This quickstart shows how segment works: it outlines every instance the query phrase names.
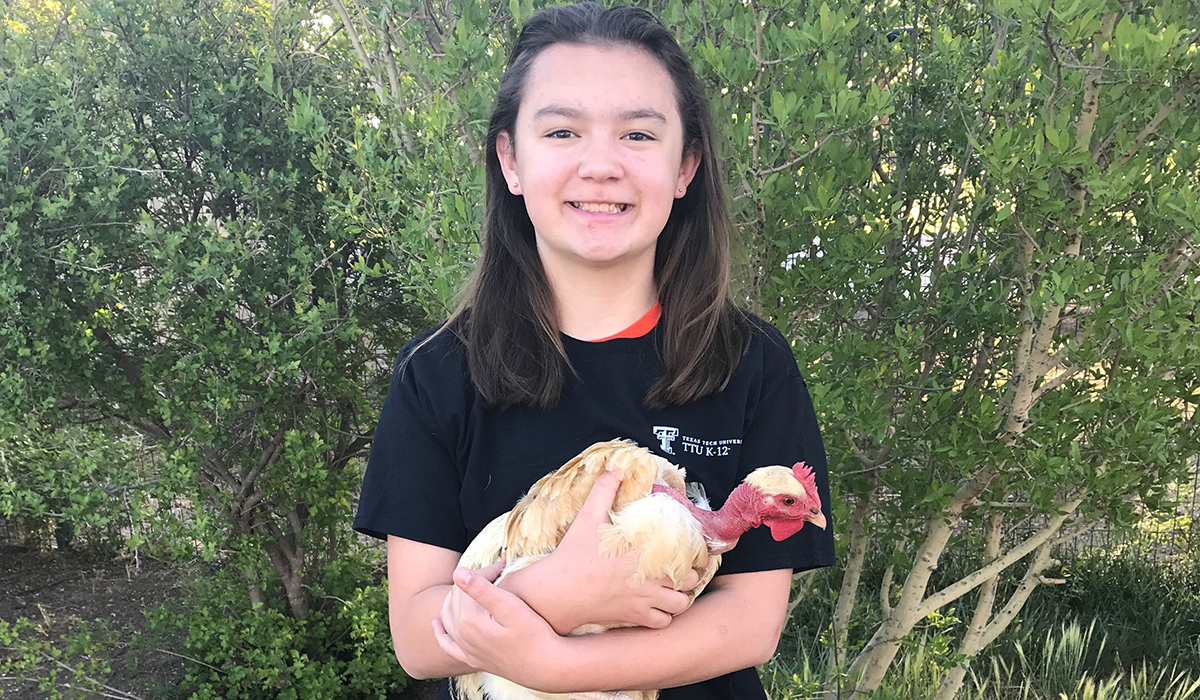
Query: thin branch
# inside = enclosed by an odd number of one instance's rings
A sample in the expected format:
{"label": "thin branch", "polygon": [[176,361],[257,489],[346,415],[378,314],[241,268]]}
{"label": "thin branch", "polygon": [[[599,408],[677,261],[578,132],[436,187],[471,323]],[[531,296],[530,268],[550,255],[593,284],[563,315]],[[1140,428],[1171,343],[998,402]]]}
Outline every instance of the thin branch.
{"label": "thin branch", "polygon": [[374,73],[374,66],[362,44],[360,38],[344,5],[342,0],[332,0],[336,11],[342,21],[352,45],[368,75],[368,78],[375,90],[381,105],[387,105],[383,86]]}
{"label": "thin branch", "polygon": [[165,649],[154,647],[153,650],[166,654],[178,657],[203,666],[222,674],[227,674],[227,671],[197,659]]}
{"label": "thin branch", "polygon": [[1041,385],[1033,392],[1031,403],[1035,403],[1045,394],[1061,386],[1087,368],[1082,365],[1076,365],[1064,370],[1053,378],[1045,382]]}
{"label": "thin branch", "polygon": [[1187,95],[1197,83],[1197,77],[1189,77],[1180,87],[1173,96],[1159,111],[1156,115],[1138,134],[1130,145],[1114,164],[1114,168],[1119,168],[1123,166],[1156,130],[1159,125],[1181,104]]}
{"label": "thin branch", "polygon": [[800,585],[792,600],[789,602],[784,619],[790,618],[795,609],[804,599],[812,586],[816,569],[801,572],[793,575],[792,579],[794,582],[799,581]]}
{"label": "thin branch", "polygon": [[858,130],[860,126],[828,133],[815,144],[811,150],[780,165],[769,168],[759,170],[755,169],[751,169],[751,174],[760,178],[775,173],[790,169],[798,165],[815,153],[832,138],[839,136],[843,136]]}

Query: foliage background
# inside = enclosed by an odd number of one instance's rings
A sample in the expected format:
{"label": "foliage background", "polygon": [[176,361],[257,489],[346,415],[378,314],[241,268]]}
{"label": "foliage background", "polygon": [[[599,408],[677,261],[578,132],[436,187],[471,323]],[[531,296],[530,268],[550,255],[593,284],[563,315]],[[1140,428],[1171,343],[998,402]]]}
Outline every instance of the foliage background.
{"label": "foliage background", "polygon": [[[4,7],[0,107],[0,511],[46,541],[52,530],[198,567],[189,598],[152,612],[153,625],[194,659],[184,687],[200,697],[377,697],[406,683],[390,652],[377,552],[347,531],[355,493],[395,354],[406,338],[441,319],[477,253],[482,182],[479,152],[491,98],[516,29],[540,2],[235,2],[231,0],[14,0]],[[677,0],[647,3],[672,29],[709,87],[740,235],[735,272],[740,300],[791,336],[821,418],[835,484],[842,569],[797,582],[797,598],[810,592],[816,684],[875,693],[932,626],[942,659],[926,685],[949,697],[964,683],[965,661],[1008,629],[1040,584],[1060,574],[1053,550],[1099,522],[1128,526],[1161,507],[1197,449],[1196,259],[1200,256],[1200,92],[1200,12],[1193,1],[1001,0],[981,4]]]}

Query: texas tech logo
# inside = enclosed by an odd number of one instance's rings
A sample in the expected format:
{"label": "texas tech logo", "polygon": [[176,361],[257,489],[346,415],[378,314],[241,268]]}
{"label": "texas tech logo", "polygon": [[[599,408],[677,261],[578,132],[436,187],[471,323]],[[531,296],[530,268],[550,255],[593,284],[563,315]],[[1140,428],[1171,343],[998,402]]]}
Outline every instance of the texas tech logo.
{"label": "texas tech logo", "polygon": [[660,441],[660,446],[665,453],[669,454],[675,454],[671,443],[679,436],[679,429],[674,427],[662,426],[654,426],[653,431],[655,435]]}

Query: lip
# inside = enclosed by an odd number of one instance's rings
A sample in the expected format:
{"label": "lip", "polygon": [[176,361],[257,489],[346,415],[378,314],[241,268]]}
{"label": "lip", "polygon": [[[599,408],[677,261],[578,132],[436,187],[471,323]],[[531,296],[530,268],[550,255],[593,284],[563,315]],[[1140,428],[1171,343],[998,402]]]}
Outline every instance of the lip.
{"label": "lip", "polygon": [[627,204],[627,208],[623,211],[615,212],[611,213],[607,212],[591,212],[579,209],[572,205],[570,201],[579,201],[586,204],[617,204],[617,202],[594,202],[583,200],[572,200],[564,202],[564,206],[576,214],[592,220],[611,220],[620,218],[632,212],[635,207],[633,204]]}

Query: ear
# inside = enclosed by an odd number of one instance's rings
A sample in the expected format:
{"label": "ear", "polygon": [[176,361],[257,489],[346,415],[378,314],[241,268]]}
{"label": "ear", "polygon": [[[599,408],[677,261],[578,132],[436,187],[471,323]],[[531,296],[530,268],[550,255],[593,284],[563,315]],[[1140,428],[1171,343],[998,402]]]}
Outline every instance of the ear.
{"label": "ear", "polygon": [[497,135],[496,146],[497,156],[506,181],[506,185],[510,192],[515,195],[522,194],[516,168],[515,145],[508,131],[500,131]]}
{"label": "ear", "polygon": [[[682,157],[675,195],[676,198],[681,198],[685,193],[696,172],[701,161],[701,151],[698,143],[691,147],[685,148]],[[684,192],[680,193],[681,188]]]}

